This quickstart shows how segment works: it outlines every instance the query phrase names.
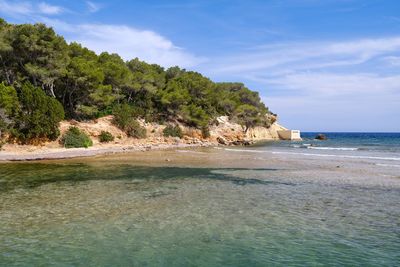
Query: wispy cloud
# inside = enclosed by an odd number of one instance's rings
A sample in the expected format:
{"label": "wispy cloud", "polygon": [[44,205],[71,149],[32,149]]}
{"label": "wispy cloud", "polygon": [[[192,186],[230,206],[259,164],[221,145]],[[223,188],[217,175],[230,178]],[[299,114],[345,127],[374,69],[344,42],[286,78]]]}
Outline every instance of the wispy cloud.
{"label": "wispy cloud", "polygon": [[[0,0],[0,13],[7,14],[8,16],[17,17],[19,21],[29,21],[42,22],[52,27],[69,41],[76,41],[93,50],[98,53],[104,52],[117,53],[126,60],[129,60],[137,57],[150,63],[155,63],[167,67],[178,65],[182,67],[189,68],[197,65],[205,60],[205,58],[198,57],[176,45],[169,39],[154,31],[138,29],[134,27],[123,25],[97,24],[92,23],[82,24],[68,23],[60,17],[55,17],[51,15],[58,15],[63,12],[65,8],[48,4],[44,2],[37,3],[25,1],[10,1]],[[102,6],[91,1],[86,1],[88,8],[91,12],[97,12]]]}
{"label": "wispy cloud", "polygon": [[388,57],[383,57],[382,60],[390,65],[395,66],[400,66],[400,56],[386,56]]}
{"label": "wispy cloud", "polygon": [[[400,115],[399,105],[400,101],[400,71],[398,67],[400,63],[400,35],[383,38],[368,38],[346,41],[285,43],[255,47],[234,55],[217,58],[202,66],[201,70],[209,75],[220,79],[239,80],[264,88],[254,88],[260,90],[267,105],[285,121],[285,118],[298,118],[301,123],[287,126],[311,130],[316,129],[311,123],[321,124],[321,118],[325,118],[332,124],[327,124],[330,129],[366,130],[364,125],[369,125],[368,121],[374,118],[378,120],[386,116]],[[354,124],[341,127],[342,116],[346,116]],[[304,122],[304,118],[310,118],[310,122]]]}
{"label": "wispy cloud", "polygon": [[32,12],[32,7],[31,3],[27,2],[12,2],[8,1],[0,0],[0,11],[1,13],[10,15],[15,14],[28,14]]}
{"label": "wispy cloud", "polygon": [[239,55],[229,56],[221,60],[216,60],[223,63],[215,65],[213,70],[217,72],[242,73],[245,71],[256,71],[270,68],[276,70],[285,66],[293,70],[306,69],[314,69],[324,67],[332,67],[336,66],[361,64],[366,62],[376,56],[400,50],[400,37],[396,37],[375,39],[365,39],[353,41],[341,42],[319,42],[297,43],[289,43],[274,45],[260,46]]}
{"label": "wispy cloud", "polygon": [[76,26],[74,33],[73,39],[94,50],[99,53],[105,51],[118,53],[126,60],[137,57],[151,63],[156,63],[167,67],[177,65],[184,67],[191,67],[200,63],[203,59],[197,57],[189,53],[183,49],[175,45],[168,39],[155,32],[147,30],[141,30],[122,25],[87,24]]}
{"label": "wispy cloud", "polygon": [[94,13],[98,11],[102,8],[102,5],[91,1],[86,1],[87,9],[88,7],[89,12]]}
{"label": "wispy cloud", "polygon": [[12,17],[28,16],[37,15],[57,15],[63,12],[64,8],[59,6],[51,5],[45,2],[35,3],[30,2],[26,1],[10,1],[0,0],[0,13],[8,15]]}
{"label": "wispy cloud", "polygon": [[182,67],[189,68],[206,61],[206,59],[201,57],[196,56],[182,48],[175,45],[172,41],[161,35],[153,31],[147,30],[142,30],[124,25],[94,24],[70,24],[61,20],[46,18],[42,18],[43,22],[55,28],[57,32],[64,35],[68,41],[76,41],[93,50],[98,53],[104,52],[117,53],[126,60],[129,60],[137,57],[150,63],[155,63],[167,67],[178,65]]}
{"label": "wispy cloud", "polygon": [[50,5],[44,2],[42,2],[37,5],[39,6],[37,6],[40,13],[48,15],[54,15],[59,14],[63,12],[63,8],[59,6]]}

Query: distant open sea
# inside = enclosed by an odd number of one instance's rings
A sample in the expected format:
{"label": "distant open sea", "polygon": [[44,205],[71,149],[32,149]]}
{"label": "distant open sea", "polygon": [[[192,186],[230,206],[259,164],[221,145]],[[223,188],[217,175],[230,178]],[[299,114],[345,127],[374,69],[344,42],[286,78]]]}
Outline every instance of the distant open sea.
{"label": "distant open sea", "polygon": [[367,133],[345,132],[326,132],[322,133],[327,137],[327,140],[316,140],[315,137],[320,132],[303,132],[301,135],[303,139],[302,141],[293,141],[289,142],[285,141],[262,142],[255,145],[253,149],[257,150],[274,151],[277,153],[301,154],[305,156],[311,156],[330,157],[370,159],[396,161],[400,163],[400,133]]}

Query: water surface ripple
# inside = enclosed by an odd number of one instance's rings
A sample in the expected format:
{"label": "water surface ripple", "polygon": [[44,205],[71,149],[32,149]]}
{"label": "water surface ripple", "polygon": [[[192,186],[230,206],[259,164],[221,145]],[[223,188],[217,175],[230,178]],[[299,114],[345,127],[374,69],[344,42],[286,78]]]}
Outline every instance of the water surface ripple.
{"label": "water surface ripple", "polygon": [[368,184],[364,186],[344,183],[339,179],[328,183],[311,177],[299,178],[282,168],[226,168],[138,166],[131,164],[106,164],[65,162],[5,164],[0,166],[0,266],[224,266],[400,266],[400,187]]}

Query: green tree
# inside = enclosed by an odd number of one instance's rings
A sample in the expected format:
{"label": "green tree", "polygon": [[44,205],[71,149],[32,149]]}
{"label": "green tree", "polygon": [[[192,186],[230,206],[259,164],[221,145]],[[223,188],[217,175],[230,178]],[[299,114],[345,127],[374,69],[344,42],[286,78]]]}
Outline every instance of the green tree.
{"label": "green tree", "polygon": [[0,139],[12,126],[13,120],[11,119],[15,116],[19,109],[19,103],[17,93],[14,87],[10,86],[6,86],[4,83],[0,83]]}
{"label": "green tree", "polygon": [[16,63],[13,59],[13,48],[11,45],[11,35],[10,37],[11,26],[4,21],[4,20],[0,18],[0,80],[4,80],[9,86],[15,81],[15,76],[13,72],[13,68],[15,68]]}
{"label": "green tree", "polygon": [[[50,101],[47,96],[57,99],[62,105],[68,118],[84,120],[114,113],[127,123],[125,129],[135,135],[135,129],[139,129],[136,119],[140,117],[148,121],[171,122],[180,122],[203,130],[206,136],[209,122],[217,116],[226,115],[242,124],[246,130],[255,125],[270,125],[275,116],[268,116],[270,112],[261,100],[258,93],[250,90],[241,83],[216,83],[199,73],[182,69],[176,66],[167,69],[155,64],[149,64],[136,58],[126,62],[117,54],[103,53],[99,55],[77,43],[67,44],[63,37],[57,35],[52,28],[47,27],[43,24],[9,24],[0,18],[0,82],[4,83],[1,88],[3,92],[3,108],[0,108],[0,118],[3,129],[7,127],[23,140],[46,138],[57,135],[49,125],[55,125],[48,120],[58,121],[58,117],[45,118],[59,108],[58,102]],[[4,104],[16,100],[12,95],[18,95],[15,105]],[[26,82],[32,83],[35,89],[29,88]],[[37,110],[32,110],[31,105],[37,105]],[[48,102],[48,108],[41,102]],[[5,88],[6,84],[14,89]],[[33,102],[28,104],[27,98]],[[10,107],[16,107],[11,112]]]}
{"label": "green tree", "polygon": [[244,131],[246,134],[249,128],[257,126],[261,121],[259,114],[259,112],[256,107],[247,104],[243,104],[238,107],[235,112],[236,112],[235,117],[236,115],[237,121],[244,127]]}
{"label": "green tree", "polygon": [[12,40],[11,45],[13,49],[13,54],[18,64],[20,72],[26,75],[35,86],[39,86],[53,97],[56,97],[55,92],[55,82],[66,74],[66,67],[69,61],[67,45],[63,37],[56,35],[53,29],[39,23],[33,25],[27,24],[17,25],[12,28]]}
{"label": "green tree", "polygon": [[62,105],[55,99],[46,95],[40,88],[36,87],[29,83],[25,83],[21,88],[18,96],[21,107],[20,111],[14,118],[15,122],[12,130],[15,137],[19,140],[24,143],[40,142],[42,140],[55,140],[59,135],[59,123],[64,117],[64,111]]}

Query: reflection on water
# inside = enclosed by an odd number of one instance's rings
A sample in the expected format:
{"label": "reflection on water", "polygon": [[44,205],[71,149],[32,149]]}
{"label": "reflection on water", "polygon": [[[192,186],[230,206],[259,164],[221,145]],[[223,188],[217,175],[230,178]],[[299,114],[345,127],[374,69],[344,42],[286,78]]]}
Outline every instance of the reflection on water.
{"label": "reflection on water", "polygon": [[285,176],[283,170],[266,168],[252,169],[235,168],[213,169],[207,168],[143,167],[102,163],[102,165],[66,163],[55,163],[5,164],[0,167],[0,266],[192,266],[301,266],[305,265],[354,266],[394,266],[399,264],[400,238],[400,191],[398,187],[360,186],[343,184],[339,181],[325,184],[313,179],[303,180]]}
{"label": "reflection on water", "polygon": [[[217,180],[230,181],[238,185],[279,183],[278,182],[232,176],[227,173],[221,173],[221,170],[234,171],[250,169],[240,168],[213,169],[207,168],[190,168],[170,167],[166,168],[160,167],[137,167],[133,168],[129,165],[93,166],[85,164],[34,164],[2,165],[0,171],[0,191],[6,191],[20,187],[26,187],[31,188],[50,183],[60,183],[64,182],[73,183],[92,180],[130,180],[134,179],[147,180],[153,180],[176,179],[192,177]],[[261,169],[251,169],[255,171],[276,171],[276,169],[259,168]]]}

